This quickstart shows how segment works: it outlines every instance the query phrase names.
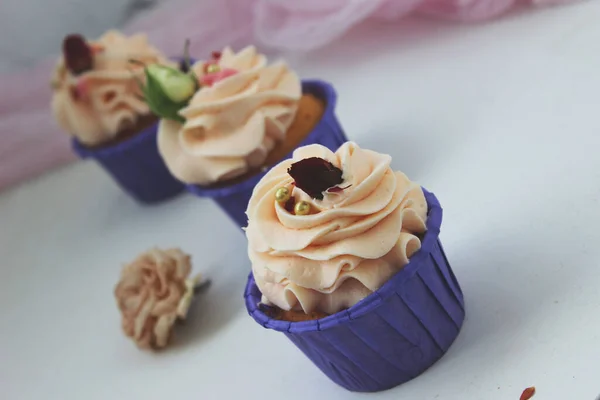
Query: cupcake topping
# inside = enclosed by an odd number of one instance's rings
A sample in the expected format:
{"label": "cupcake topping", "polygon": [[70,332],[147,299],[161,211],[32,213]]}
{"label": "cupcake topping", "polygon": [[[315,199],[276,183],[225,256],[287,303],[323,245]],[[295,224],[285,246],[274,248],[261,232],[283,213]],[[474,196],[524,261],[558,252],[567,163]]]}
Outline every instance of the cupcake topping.
{"label": "cupcake topping", "polygon": [[295,180],[296,187],[308,194],[311,198],[321,200],[324,198],[323,192],[327,191],[332,188],[336,187],[343,182],[343,171],[332,164],[332,163],[322,158],[316,157],[310,157],[292,164],[287,173]]}
{"label": "cupcake topping", "polygon": [[185,107],[177,111],[182,120],[162,120],[159,128],[158,139],[159,150],[170,172],[178,179],[188,184],[207,185],[241,176],[250,170],[264,165],[268,155],[279,142],[283,141],[295,118],[302,93],[301,82],[297,75],[283,62],[268,64],[266,57],[251,46],[236,53],[227,48],[207,62],[198,62],[192,66],[191,71],[198,79],[198,88]]}
{"label": "cupcake topping", "polygon": [[211,54],[211,59],[203,64],[203,70],[204,74],[207,74],[217,72],[221,69],[220,68],[219,62],[222,56],[222,52],[214,51]]}
{"label": "cupcake topping", "polygon": [[[145,35],[126,36],[117,31],[110,30],[97,40],[87,42],[82,35],[72,34],[64,38],[62,45],[62,54],[54,71],[52,82],[53,91],[52,106],[53,113],[60,126],[86,146],[95,146],[107,143],[115,139],[124,130],[134,127],[142,117],[148,116],[150,112],[148,105],[142,100],[138,81],[146,79],[143,66],[153,64],[172,65],[160,52],[149,44]],[[137,60],[137,64],[130,63],[131,58]]]}
{"label": "cupcake topping", "polygon": [[62,48],[63,48],[63,55],[66,67],[72,75],[79,75],[93,69],[94,60],[92,48],[87,43],[83,36],[76,34],[72,34],[65,37]]}
{"label": "cupcake topping", "polygon": [[332,314],[351,306],[375,291],[409,262],[409,258],[421,247],[421,235],[426,231],[427,205],[422,188],[404,175],[391,169],[391,156],[359,148],[355,143],[347,142],[334,152],[320,145],[303,146],[295,150],[292,159],[285,160],[270,170],[255,187],[247,208],[248,224],[246,231],[248,242],[248,253],[257,285],[263,295],[263,303],[285,310],[294,310],[309,313],[316,311]]}
{"label": "cupcake topping", "polygon": [[238,73],[238,71],[234,69],[229,68],[221,69],[217,64],[211,64],[207,70],[207,74],[200,79],[200,83],[204,86],[212,86],[218,82],[222,80],[230,77]]}
{"label": "cupcake topping", "polygon": [[306,215],[310,214],[311,210],[311,206],[309,202],[305,201],[301,201],[297,203],[296,203],[294,207],[294,213],[297,215]]}
{"label": "cupcake topping", "polygon": [[340,193],[352,185],[348,185],[344,187],[338,186],[344,182],[342,170],[323,158],[317,157],[310,157],[294,163],[288,168],[287,172],[295,180],[292,183],[292,188],[284,187],[279,188],[275,193],[275,201],[282,204],[289,213],[296,215],[308,215],[320,211],[312,207],[309,201],[305,201],[296,202],[294,197],[292,196],[293,186],[304,192],[314,200],[324,200],[324,194]]}
{"label": "cupcake topping", "polygon": [[280,187],[282,188],[278,188],[275,194],[275,198],[278,203],[285,204],[291,197],[291,191],[286,187]]}
{"label": "cupcake topping", "polygon": [[189,53],[190,40],[187,40],[184,46],[184,54],[178,68],[156,64],[145,65],[135,60],[131,60],[131,64],[141,64],[144,68],[145,75],[146,79],[145,83],[138,79],[138,84],[145,100],[153,113],[162,119],[166,119],[184,123],[186,119],[178,113],[188,105],[189,101],[200,86],[197,77],[191,69],[191,61]]}
{"label": "cupcake topping", "polygon": [[161,118],[184,123],[185,119],[178,112],[186,106],[198,87],[197,81],[191,72],[185,73],[174,68],[157,64],[153,64],[145,67],[146,85],[139,81],[140,89],[143,93],[144,98],[153,113]]}
{"label": "cupcake topping", "polygon": [[212,58],[213,59],[203,64],[203,75],[200,79],[201,85],[206,86],[212,86],[216,83],[222,80],[232,76],[238,73],[239,71],[235,69],[231,68],[223,67],[219,64],[222,56],[222,52],[213,51],[211,54]]}
{"label": "cupcake topping", "polygon": [[[222,80],[237,74],[237,70],[230,68],[220,68],[219,61],[221,57],[221,52],[212,52],[212,60],[203,64],[202,73],[200,79],[191,67],[189,53],[189,41],[186,40],[183,60],[179,64],[179,69],[155,64],[145,66],[146,83],[139,82],[144,97],[152,112],[162,119],[172,120],[181,123],[186,123],[186,118],[179,112],[189,105],[190,101],[196,92],[205,86],[209,87]],[[132,64],[138,64],[136,60],[132,60]]]}

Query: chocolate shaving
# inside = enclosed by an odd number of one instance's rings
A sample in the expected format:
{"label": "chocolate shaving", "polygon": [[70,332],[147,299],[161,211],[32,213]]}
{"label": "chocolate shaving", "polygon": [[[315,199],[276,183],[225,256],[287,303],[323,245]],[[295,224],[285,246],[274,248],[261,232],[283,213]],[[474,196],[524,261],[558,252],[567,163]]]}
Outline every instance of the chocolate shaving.
{"label": "chocolate shaving", "polygon": [[323,192],[335,187],[343,182],[342,174],[342,170],[336,167],[328,161],[318,157],[311,157],[292,164],[288,169],[288,173],[295,181],[296,186],[314,199],[322,200],[324,196]]}
{"label": "chocolate shaving", "polygon": [[63,55],[67,69],[74,75],[79,75],[92,69],[93,69],[93,55],[92,48],[88,45],[83,36],[76,34],[73,34],[66,36],[63,42]]}

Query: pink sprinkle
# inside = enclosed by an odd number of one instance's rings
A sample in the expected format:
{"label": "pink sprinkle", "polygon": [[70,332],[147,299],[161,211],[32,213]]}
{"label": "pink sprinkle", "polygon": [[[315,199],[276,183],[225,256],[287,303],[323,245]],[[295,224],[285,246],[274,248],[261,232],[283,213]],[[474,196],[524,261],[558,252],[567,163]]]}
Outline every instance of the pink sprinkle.
{"label": "pink sprinkle", "polygon": [[200,78],[201,85],[205,86],[209,86],[209,87],[222,80],[234,75],[238,73],[238,71],[233,69],[226,68],[221,71],[205,75]]}
{"label": "pink sprinkle", "polygon": [[87,101],[89,97],[89,87],[87,79],[86,79],[82,77],[78,79],[77,80],[77,81],[71,90],[72,94],[75,99],[76,100]]}
{"label": "pink sprinkle", "polygon": [[91,44],[90,47],[92,51],[93,54],[96,54],[101,53],[105,51],[105,47],[99,44]]}

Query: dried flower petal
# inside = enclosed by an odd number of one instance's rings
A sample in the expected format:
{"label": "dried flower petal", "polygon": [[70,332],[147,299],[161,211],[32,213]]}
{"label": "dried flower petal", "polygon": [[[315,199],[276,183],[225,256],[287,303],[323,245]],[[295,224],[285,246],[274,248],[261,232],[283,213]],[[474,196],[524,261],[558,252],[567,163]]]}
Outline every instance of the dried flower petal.
{"label": "dried flower petal", "polygon": [[520,400],[528,400],[532,398],[535,394],[536,390],[535,391],[535,387],[529,387],[524,390],[520,397]]}
{"label": "dried flower petal", "polygon": [[93,69],[93,53],[91,47],[88,45],[83,36],[76,34],[73,34],[66,36],[63,42],[63,55],[67,69],[74,75],[78,75],[90,70]]}
{"label": "dried flower petal", "polygon": [[332,187],[328,189],[327,190],[328,193],[339,193],[345,190],[346,189],[347,189],[352,185],[347,185],[349,186],[343,187],[338,186]]}
{"label": "dried flower petal", "polygon": [[166,346],[169,341],[174,324],[177,320],[185,317],[190,304],[194,286],[199,279],[188,280],[191,269],[191,257],[178,249],[163,250],[154,248],[144,253],[123,268],[120,279],[115,288],[114,292],[121,315],[121,323],[124,334],[134,340],[139,347],[156,349]]}
{"label": "dried flower petal", "polygon": [[293,213],[294,212],[295,204],[295,200],[294,196],[291,196],[285,204],[284,207],[289,213]]}
{"label": "dried flower petal", "polygon": [[340,184],[343,182],[342,174],[342,170],[336,167],[328,161],[318,157],[311,157],[292,164],[287,173],[295,180],[296,186],[314,199],[322,200],[324,196],[323,192]]}

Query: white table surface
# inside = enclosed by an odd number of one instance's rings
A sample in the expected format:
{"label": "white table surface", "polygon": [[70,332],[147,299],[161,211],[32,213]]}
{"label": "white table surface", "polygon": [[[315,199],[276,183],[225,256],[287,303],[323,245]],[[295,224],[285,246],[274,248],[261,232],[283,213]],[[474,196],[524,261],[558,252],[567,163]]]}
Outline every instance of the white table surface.
{"label": "white table surface", "polygon": [[[340,93],[338,112],[349,136],[365,147],[393,154],[395,166],[437,194],[445,209],[442,240],[465,294],[468,315],[460,336],[445,357],[423,375],[393,390],[369,396],[374,399],[517,400],[525,387],[536,385],[539,400],[593,400],[600,392],[600,213],[600,1],[591,1],[567,7],[525,12],[485,25],[463,26],[407,19],[400,25],[368,25],[357,28],[338,44],[310,54],[289,59],[303,77],[319,77],[332,81]],[[261,328],[246,314],[241,297],[249,267],[244,238],[212,202],[187,195],[158,207],[140,207],[122,193],[94,163],[78,163],[0,195],[0,399],[110,400],[115,399],[359,399],[367,396],[349,393],[333,384],[281,334]],[[214,283],[192,308],[189,322],[178,330],[174,347],[157,354],[139,351],[120,331],[119,316],[112,293],[122,264],[152,245],[179,246],[193,255],[196,270],[209,276]]]}

